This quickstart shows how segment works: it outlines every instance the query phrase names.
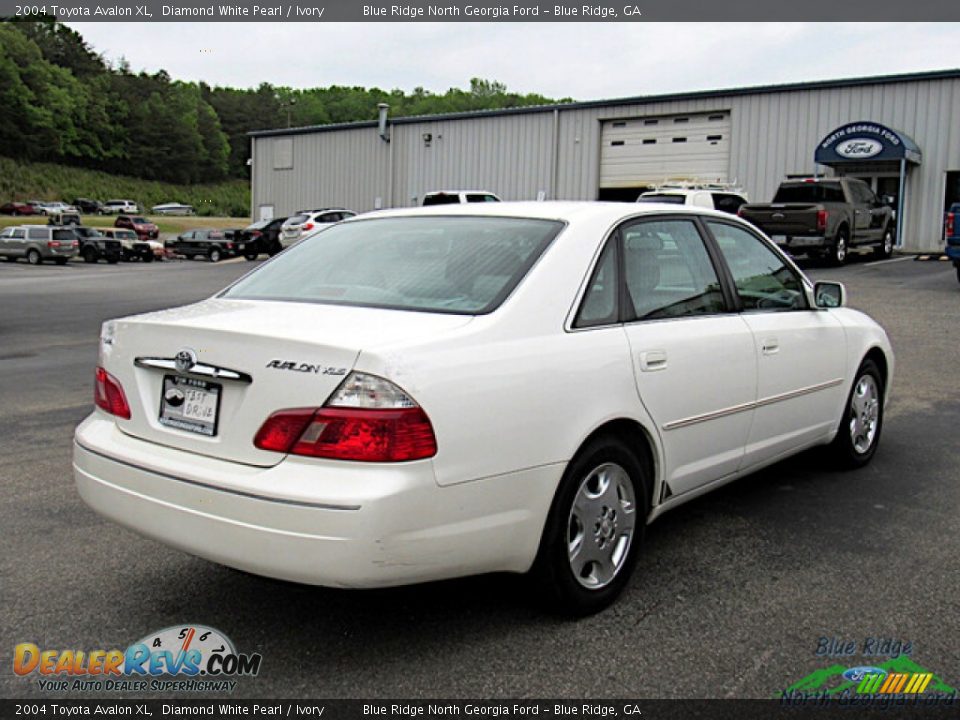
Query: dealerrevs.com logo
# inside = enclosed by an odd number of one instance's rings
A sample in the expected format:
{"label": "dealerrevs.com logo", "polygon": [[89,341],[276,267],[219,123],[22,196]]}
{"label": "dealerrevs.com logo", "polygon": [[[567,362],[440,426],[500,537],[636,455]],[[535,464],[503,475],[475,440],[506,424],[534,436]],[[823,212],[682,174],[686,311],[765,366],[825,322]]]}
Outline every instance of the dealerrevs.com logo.
{"label": "dealerrevs.com logo", "polygon": [[13,664],[16,676],[37,677],[38,689],[55,692],[114,691],[203,691],[230,692],[236,687],[238,677],[252,677],[259,673],[262,655],[238,653],[230,639],[216,629],[200,625],[184,625],[169,627],[149,635],[123,649],[97,649],[88,651],[71,649],[42,649],[34,643],[21,643],[15,646]]}

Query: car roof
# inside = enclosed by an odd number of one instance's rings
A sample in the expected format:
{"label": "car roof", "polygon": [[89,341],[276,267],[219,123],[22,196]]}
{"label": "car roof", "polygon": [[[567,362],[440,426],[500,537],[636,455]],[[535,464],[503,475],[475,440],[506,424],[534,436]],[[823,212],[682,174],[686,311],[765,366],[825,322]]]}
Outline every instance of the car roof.
{"label": "car roof", "polygon": [[370,212],[344,222],[362,222],[369,218],[424,216],[475,216],[508,217],[553,220],[568,222],[583,222],[598,221],[613,224],[632,217],[661,214],[682,215],[706,215],[728,220],[737,218],[731,214],[706,208],[665,203],[629,203],[594,201],[524,201],[514,202],[459,204],[411,207]]}

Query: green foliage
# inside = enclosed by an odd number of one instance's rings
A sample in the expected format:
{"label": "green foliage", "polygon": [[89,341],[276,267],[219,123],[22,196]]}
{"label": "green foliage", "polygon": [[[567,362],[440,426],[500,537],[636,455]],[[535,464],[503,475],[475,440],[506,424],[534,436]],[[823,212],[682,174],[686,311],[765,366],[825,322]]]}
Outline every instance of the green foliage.
{"label": "green foliage", "polygon": [[83,39],[78,32],[49,18],[0,24],[0,155],[31,161],[49,161],[178,184],[213,183],[229,178],[247,178],[250,143],[247,132],[278,127],[342,123],[376,119],[378,102],[390,103],[392,117],[462,112],[554,103],[542,95],[509,93],[501,82],[472,78],[468,90],[452,88],[440,95],[416,87],[412,93],[374,88],[332,86],[324,88],[294,89],[263,84],[254,89],[211,88],[203,83],[174,82],[165,71],[134,74],[125,59],[112,68]]}
{"label": "green foliage", "polygon": [[147,211],[154,205],[169,202],[178,202],[192,205],[201,216],[218,216],[248,217],[250,212],[250,184],[244,180],[232,180],[216,183],[179,185],[48,163],[36,163],[0,157],[0,197],[23,201],[27,199],[72,201],[77,198],[94,198],[102,201],[117,198],[134,200]]}

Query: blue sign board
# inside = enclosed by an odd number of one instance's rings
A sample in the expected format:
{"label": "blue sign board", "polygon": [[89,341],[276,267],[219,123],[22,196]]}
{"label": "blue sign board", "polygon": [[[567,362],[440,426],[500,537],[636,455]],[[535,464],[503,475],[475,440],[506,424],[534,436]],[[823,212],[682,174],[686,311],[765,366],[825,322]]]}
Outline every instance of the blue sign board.
{"label": "blue sign board", "polygon": [[903,133],[874,122],[862,121],[847,124],[838,128],[826,136],[819,144],[815,153],[815,162],[820,165],[833,166],[846,163],[858,163],[880,161],[898,161],[903,160],[917,164],[921,163],[922,154],[919,148],[911,138]]}

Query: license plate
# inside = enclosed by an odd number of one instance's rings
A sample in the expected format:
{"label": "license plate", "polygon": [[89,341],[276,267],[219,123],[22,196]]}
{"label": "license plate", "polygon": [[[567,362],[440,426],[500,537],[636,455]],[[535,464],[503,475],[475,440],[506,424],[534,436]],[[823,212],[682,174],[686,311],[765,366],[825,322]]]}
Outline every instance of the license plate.
{"label": "license plate", "polygon": [[207,436],[216,436],[217,430],[220,398],[222,386],[205,380],[173,375],[165,375],[163,382],[159,423],[172,427]]}

